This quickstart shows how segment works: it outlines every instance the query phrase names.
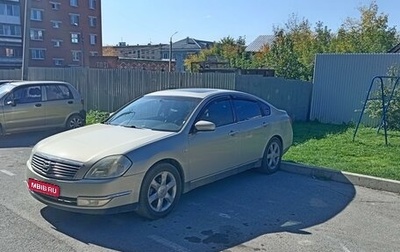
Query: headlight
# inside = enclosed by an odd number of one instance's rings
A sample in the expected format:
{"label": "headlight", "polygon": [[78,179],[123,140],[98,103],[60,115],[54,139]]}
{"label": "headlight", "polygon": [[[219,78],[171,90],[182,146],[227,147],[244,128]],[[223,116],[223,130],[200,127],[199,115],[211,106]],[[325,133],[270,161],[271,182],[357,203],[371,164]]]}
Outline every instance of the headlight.
{"label": "headlight", "polygon": [[129,169],[132,164],[132,162],[126,157],[122,155],[115,155],[113,156],[109,156],[102,159],[95,163],[86,174],[84,178],[91,179],[104,179],[113,178],[121,176]]}

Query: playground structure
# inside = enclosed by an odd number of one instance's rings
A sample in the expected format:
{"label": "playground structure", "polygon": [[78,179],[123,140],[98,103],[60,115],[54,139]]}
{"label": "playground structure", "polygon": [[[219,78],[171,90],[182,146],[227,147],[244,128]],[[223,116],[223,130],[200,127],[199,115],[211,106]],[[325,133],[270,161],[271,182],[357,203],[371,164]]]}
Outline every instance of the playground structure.
{"label": "playground structure", "polygon": [[[390,107],[391,101],[396,97],[393,97],[398,86],[400,80],[400,76],[377,76],[372,79],[365,101],[358,121],[356,127],[355,131],[353,135],[353,141],[354,141],[360,124],[367,105],[368,101],[375,100],[380,100],[381,102],[382,116],[378,127],[377,134],[380,130],[383,126],[385,141],[385,145],[388,145],[388,141],[387,130],[388,129],[387,114],[388,110]],[[379,91],[380,97],[371,97],[371,92],[374,85],[377,81],[381,81],[378,83],[379,87]],[[388,96],[385,92],[385,88],[390,91]]]}

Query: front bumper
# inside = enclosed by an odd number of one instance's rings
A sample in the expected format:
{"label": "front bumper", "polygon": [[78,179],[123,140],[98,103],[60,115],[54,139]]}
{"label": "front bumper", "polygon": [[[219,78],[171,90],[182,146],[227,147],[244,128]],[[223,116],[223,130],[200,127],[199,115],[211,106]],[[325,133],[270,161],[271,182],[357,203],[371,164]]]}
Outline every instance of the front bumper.
{"label": "front bumper", "polygon": [[[102,180],[60,180],[49,178],[35,172],[28,161],[26,173],[26,180],[32,179],[58,186],[60,189],[60,197],[55,197],[29,190],[30,194],[39,201],[49,206],[60,209],[75,212],[95,214],[101,214],[134,211],[138,202],[140,187],[144,174],[137,174],[133,176],[120,177],[112,179]],[[93,202],[94,200],[105,203],[91,206],[87,205],[82,205],[82,202]]]}

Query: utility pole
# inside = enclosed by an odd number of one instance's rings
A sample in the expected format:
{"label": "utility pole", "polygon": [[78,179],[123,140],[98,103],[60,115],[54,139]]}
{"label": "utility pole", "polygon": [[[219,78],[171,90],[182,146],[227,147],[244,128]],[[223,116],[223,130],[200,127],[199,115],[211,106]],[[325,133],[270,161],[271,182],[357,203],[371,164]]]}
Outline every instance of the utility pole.
{"label": "utility pole", "polygon": [[31,1],[29,0],[24,0],[24,10],[23,15],[24,25],[22,39],[23,48],[22,59],[21,76],[21,80],[27,80],[28,76],[29,53],[29,49],[30,31],[30,11]]}
{"label": "utility pole", "polygon": [[169,72],[172,72],[172,38],[175,34],[179,33],[177,31],[170,36],[169,52]]}

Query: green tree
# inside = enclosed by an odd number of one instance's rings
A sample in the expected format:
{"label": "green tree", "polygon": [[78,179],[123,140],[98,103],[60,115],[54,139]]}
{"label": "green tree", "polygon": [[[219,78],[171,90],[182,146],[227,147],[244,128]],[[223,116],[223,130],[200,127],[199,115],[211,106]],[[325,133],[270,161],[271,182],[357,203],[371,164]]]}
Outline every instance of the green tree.
{"label": "green tree", "polygon": [[293,14],[285,25],[285,28],[275,28],[275,39],[271,46],[270,52],[267,56],[268,65],[274,69],[277,76],[293,79],[311,80],[312,77],[315,55],[317,49],[322,46],[316,46],[316,34],[312,31],[308,20],[304,19],[299,21],[299,19]]}
{"label": "green tree", "polygon": [[345,22],[340,27],[336,37],[332,41],[332,47],[335,52],[354,53],[381,53],[386,52],[399,42],[399,38],[395,27],[388,27],[388,14],[378,13],[378,6],[374,0],[368,7],[364,6],[359,8],[361,16],[359,20],[355,19],[347,18]]}
{"label": "green tree", "polygon": [[189,56],[185,61],[185,67],[193,72],[197,72],[199,67],[197,63],[201,62],[206,61],[209,56],[217,56],[222,59],[229,62],[229,67],[234,68],[246,68],[252,63],[245,51],[245,39],[242,37],[240,37],[236,40],[229,36],[223,38],[212,47],[208,49],[204,49],[200,51],[200,53]]}

